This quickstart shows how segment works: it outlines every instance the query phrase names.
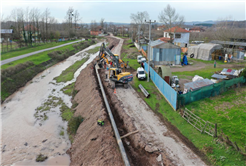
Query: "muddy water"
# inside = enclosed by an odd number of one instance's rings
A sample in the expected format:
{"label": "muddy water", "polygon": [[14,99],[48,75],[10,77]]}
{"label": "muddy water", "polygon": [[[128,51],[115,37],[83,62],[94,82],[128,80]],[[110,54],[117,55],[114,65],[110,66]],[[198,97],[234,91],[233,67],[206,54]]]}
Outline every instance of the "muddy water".
{"label": "muddy water", "polygon": [[[69,107],[71,107],[70,96],[64,94],[61,90],[63,87],[75,81],[81,70],[97,56],[97,54],[90,55],[89,60],[76,72],[72,81],[57,84],[53,79],[61,74],[61,72],[70,66],[78,60],[80,60],[88,54],[83,51],[102,45],[99,42],[98,44],[91,46],[76,54],[70,57],[66,60],[49,68],[36,76],[29,83],[7,99],[1,106],[2,131],[1,146],[2,155],[1,162],[2,165],[36,165],[34,164],[43,165],[69,165],[70,161],[69,157],[66,153],[66,150],[71,146],[66,132],[67,126],[67,122],[63,121],[60,115],[59,107],[55,107],[45,114],[48,116],[48,120],[37,120],[34,116],[37,108],[47,101],[50,96],[54,96],[62,99],[65,104]],[[49,157],[45,162],[39,163],[35,163],[36,156],[41,153]],[[65,134],[60,134],[62,130]]]}

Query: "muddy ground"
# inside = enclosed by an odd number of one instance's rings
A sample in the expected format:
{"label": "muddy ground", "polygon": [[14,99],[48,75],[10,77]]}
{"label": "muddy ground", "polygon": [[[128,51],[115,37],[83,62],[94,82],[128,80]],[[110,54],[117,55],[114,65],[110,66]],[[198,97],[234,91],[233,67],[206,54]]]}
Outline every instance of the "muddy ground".
{"label": "muddy ground", "polygon": [[[75,116],[81,115],[84,119],[77,131],[77,133],[75,137],[71,147],[68,151],[70,155],[71,159],[70,165],[124,165],[120,155],[118,148],[109,119],[107,115],[100,91],[99,86],[96,79],[94,67],[93,63],[90,63],[83,71],[79,76],[76,81],[75,88],[78,92],[74,98],[74,99],[78,104],[76,108]],[[97,125],[97,119],[104,119],[106,125],[102,126]]]}

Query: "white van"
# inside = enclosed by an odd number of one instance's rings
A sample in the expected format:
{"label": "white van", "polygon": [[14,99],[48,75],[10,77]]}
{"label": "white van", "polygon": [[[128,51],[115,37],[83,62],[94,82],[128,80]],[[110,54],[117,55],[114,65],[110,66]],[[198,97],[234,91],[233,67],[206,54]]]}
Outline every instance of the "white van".
{"label": "white van", "polygon": [[140,63],[141,63],[141,59],[143,56],[142,55],[138,55],[137,58],[137,62]]}
{"label": "white van", "polygon": [[140,66],[137,70],[137,72],[136,76],[139,80],[143,80],[146,79],[146,75],[144,69],[141,67]]}
{"label": "white van", "polygon": [[146,62],[146,58],[142,57],[141,60],[140,64],[141,63],[142,63]]}

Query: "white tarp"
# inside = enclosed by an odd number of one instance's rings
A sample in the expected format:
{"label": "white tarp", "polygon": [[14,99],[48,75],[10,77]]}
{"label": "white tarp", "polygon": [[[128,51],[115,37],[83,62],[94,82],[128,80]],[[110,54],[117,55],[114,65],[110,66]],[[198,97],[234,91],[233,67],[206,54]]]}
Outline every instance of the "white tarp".
{"label": "white tarp", "polygon": [[194,81],[205,79],[203,77],[196,75],[195,75],[192,80],[192,82],[196,82]]}
{"label": "white tarp", "polygon": [[216,50],[221,50],[223,48],[222,45],[218,44],[206,43],[202,44],[200,44],[196,46],[192,46],[188,47],[188,56],[191,56],[189,55],[194,54],[194,58],[198,59],[207,60],[212,60],[212,58],[211,53],[212,53]]}

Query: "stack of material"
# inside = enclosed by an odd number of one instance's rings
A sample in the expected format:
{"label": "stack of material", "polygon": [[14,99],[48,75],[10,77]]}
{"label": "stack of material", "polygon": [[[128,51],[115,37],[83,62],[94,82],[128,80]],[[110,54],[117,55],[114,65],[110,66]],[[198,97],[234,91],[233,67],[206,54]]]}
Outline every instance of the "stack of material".
{"label": "stack of material", "polygon": [[198,80],[194,82],[185,83],[184,86],[184,94],[188,92],[189,91],[194,91],[206,86],[208,86],[214,83],[215,82],[210,81],[212,80],[206,79],[201,79],[203,80]]}

